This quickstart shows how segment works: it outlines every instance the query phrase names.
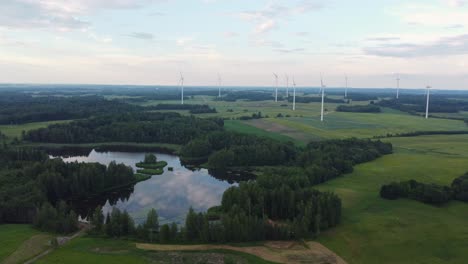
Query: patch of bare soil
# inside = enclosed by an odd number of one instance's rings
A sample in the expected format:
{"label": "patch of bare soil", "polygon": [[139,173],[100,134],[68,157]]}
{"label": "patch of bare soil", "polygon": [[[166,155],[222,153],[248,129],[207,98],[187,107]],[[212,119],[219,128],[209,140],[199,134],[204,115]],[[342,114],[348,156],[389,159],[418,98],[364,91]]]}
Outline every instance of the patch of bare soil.
{"label": "patch of bare soil", "polygon": [[305,142],[310,140],[312,138],[308,134],[298,130],[286,126],[281,124],[276,123],[261,119],[258,119],[254,120],[244,121],[248,124],[257,128],[262,129],[269,132],[272,132],[284,135],[300,141],[304,141]]}

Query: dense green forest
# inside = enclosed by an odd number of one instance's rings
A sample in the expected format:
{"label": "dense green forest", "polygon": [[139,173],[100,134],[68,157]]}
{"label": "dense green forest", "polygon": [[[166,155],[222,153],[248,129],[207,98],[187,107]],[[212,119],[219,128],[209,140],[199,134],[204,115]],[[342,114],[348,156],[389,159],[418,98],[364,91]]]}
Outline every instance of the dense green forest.
{"label": "dense green forest", "polygon": [[381,197],[383,198],[392,200],[400,198],[407,198],[416,200],[430,204],[443,204],[448,202],[453,199],[468,202],[468,173],[455,179],[450,187],[436,184],[427,184],[418,182],[414,180],[399,182],[395,182],[382,186],[380,192]]}
{"label": "dense green forest", "polygon": [[129,142],[185,144],[191,140],[211,131],[221,130],[223,125],[223,119],[202,119],[191,117],[183,116],[177,113],[126,113],[117,115],[106,115],[83,120],[76,121],[65,124],[56,124],[48,127],[30,131],[23,136],[25,140],[33,142],[64,143],[85,143],[108,142]]}
{"label": "dense green forest", "polygon": [[107,100],[99,96],[77,96],[67,97],[45,96],[40,97],[18,93],[7,93],[1,95],[0,102],[0,124],[19,124],[31,122],[88,118],[93,115],[102,114],[122,113],[139,110],[141,107],[131,105],[114,101]]}
{"label": "dense green forest", "polygon": [[5,222],[16,223],[31,222],[36,214],[36,209],[46,202],[55,205],[61,200],[80,197],[86,197],[109,189],[134,183],[138,180],[132,169],[122,164],[112,163],[108,166],[96,163],[66,163],[59,159],[50,159],[44,152],[34,149],[5,147],[0,149],[0,223]]}
{"label": "dense green forest", "polygon": [[216,109],[212,108],[207,105],[187,104],[159,104],[153,107],[147,107],[148,109],[161,110],[188,110],[192,114],[213,113],[217,113]]}
{"label": "dense green forest", "polygon": [[341,112],[350,112],[369,113],[379,113],[381,112],[381,108],[379,106],[372,104],[368,104],[370,105],[355,105],[351,106],[341,105],[336,108],[336,111]]}

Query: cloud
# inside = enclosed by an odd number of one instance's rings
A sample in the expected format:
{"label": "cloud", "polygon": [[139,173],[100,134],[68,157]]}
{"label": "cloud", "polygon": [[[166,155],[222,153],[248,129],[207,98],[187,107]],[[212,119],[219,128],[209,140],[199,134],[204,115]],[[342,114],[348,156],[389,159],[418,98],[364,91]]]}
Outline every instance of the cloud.
{"label": "cloud", "polygon": [[445,0],[446,3],[451,7],[461,7],[465,5],[466,1],[462,0]]}
{"label": "cloud", "polygon": [[223,36],[227,38],[231,38],[239,36],[239,34],[235,32],[231,31],[226,31],[228,32],[223,32]]}
{"label": "cloud", "polygon": [[275,28],[278,28],[281,20],[285,20],[289,18],[294,15],[307,13],[316,10],[322,9],[324,5],[321,1],[315,0],[304,0],[290,6],[286,6],[277,4],[270,3],[263,8],[259,10],[253,10],[240,12],[234,15],[241,19],[255,24],[254,33],[258,35],[263,34],[270,31]]}
{"label": "cloud", "polygon": [[120,9],[139,8],[149,4],[159,2],[164,0],[116,0],[112,1],[106,0],[75,0],[71,1],[55,0],[2,0],[0,3],[0,10],[2,10],[2,14],[0,17],[0,27],[9,28],[26,28],[53,29],[63,31],[78,30],[88,28],[90,23],[79,17],[87,15],[94,12],[106,9]]}
{"label": "cloud", "polygon": [[463,35],[460,35],[447,37],[443,37],[431,42],[406,42],[382,41],[371,47],[364,48],[364,52],[368,55],[387,57],[409,58],[422,57],[441,56],[464,55],[468,55],[468,33]]}
{"label": "cloud", "polygon": [[134,32],[128,35],[128,36],[139,39],[144,40],[152,40],[154,39],[154,35],[150,33],[140,32]]}
{"label": "cloud", "polygon": [[292,49],[275,49],[274,51],[281,53],[289,54],[296,53],[301,53],[305,52],[305,49],[303,48],[296,48]]}

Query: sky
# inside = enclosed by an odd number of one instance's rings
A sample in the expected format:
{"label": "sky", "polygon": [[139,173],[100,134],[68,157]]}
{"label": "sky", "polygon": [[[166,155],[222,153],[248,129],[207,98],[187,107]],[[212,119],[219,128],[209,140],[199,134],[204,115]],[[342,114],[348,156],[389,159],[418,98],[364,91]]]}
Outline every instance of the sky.
{"label": "sky", "polygon": [[421,88],[429,85],[438,89],[468,89],[468,0],[363,0],[359,1],[339,0],[291,0],[285,1],[251,0],[0,0],[0,83],[36,83],[177,85],[182,71],[186,85],[216,85],[220,74],[224,86],[274,86],[273,73],[278,73],[280,84],[285,84],[287,75],[300,86],[319,86],[321,74],[329,87],[343,87],[347,74],[350,87],[395,87],[398,74],[401,79],[401,86],[407,88]]}

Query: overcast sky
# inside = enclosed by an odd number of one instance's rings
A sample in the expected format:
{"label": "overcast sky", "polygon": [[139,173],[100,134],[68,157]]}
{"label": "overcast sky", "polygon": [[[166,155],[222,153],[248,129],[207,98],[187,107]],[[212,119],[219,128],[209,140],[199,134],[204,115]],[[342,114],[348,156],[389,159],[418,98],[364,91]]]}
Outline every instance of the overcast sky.
{"label": "overcast sky", "polygon": [[273,72],[279,73],[283,83],[285,73],[294,76],[298,86],[318,86],[322,72],[327,86],[343,87],[345,73],[349,76],[350,87],[394,87],[396,74],[400,73],[402,87],[419,88],[429,84],[438,89],[468,89],[468,0],[369,0],[365,1],[335,0],[291,0],[287,1],[235,0],[0,0],[0,82],[15,83],[67,83],[177,85],[180,70],[184,73],[186,85],[216,85],[218,71],[225,85],[262,85],[269,86],[274,84]]}

